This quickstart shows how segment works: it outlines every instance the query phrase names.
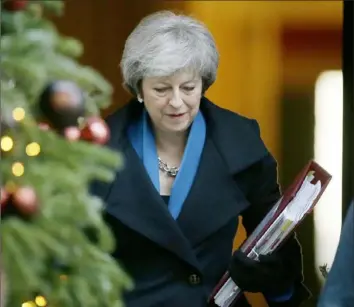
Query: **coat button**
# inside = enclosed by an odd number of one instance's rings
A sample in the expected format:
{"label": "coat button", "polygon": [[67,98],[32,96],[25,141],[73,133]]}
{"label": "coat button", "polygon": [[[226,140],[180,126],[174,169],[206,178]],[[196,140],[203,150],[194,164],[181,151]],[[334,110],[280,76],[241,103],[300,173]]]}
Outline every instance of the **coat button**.
{"label": "coat button", "polygon": [[201,280],[200,276],[199,276],[196,274],[191,274],[189,277],[189,284],[192,285],[196,285],[200,284]]}

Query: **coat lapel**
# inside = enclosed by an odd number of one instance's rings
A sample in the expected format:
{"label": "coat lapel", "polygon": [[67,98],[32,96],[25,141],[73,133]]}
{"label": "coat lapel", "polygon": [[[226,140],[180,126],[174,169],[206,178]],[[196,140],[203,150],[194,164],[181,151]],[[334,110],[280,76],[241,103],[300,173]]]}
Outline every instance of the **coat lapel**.
{"label": "coat lapel", "polygon": [[106,201],[107,204],[106,211],[130,228],[146,237],[175,254],[182,259],[197,269],[198,269],[198,263],[191,249],[188,241],[182,233],[176,222],[169,212],[167,207],[153,185],[144,167],[136,153],[129,143],[123,150],[125,158],[125,167],[118,175],[112,186],[111,190]]}
{"label": "coat lapel", "polygon": [[181,213],[177,220],[180,227],[184,234],[189,240],[192,246],[196,246],[207,237],[232,220],[233,220],[236,227],[239,213],[248,206],[248,202],[236,185],[232,177],[228,175],[228,171],[225,164],[217,150],[213,142],[210,138],[205,142],[205,147],[195,181],[185,202]]}

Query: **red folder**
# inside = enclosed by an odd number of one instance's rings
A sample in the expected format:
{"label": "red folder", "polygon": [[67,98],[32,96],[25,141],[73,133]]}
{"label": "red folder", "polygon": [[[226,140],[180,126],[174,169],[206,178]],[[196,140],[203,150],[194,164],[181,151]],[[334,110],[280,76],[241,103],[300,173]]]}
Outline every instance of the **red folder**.
{"label": "red folder", "polygon": [[[260,232],[244,250],[245,253],[248,254],[267,230],[278,217],[295,197],[308,174],[311,173],[314,177],[310,183],[316,184],[319,180],[321,183],[321,189],[319,193],[301,220],[297,223],[295,228],[302,222],[304,218],[312,212],[315,206],[330,182],[332,176],[318,164],[314,161],[310,161],[300,172],[295,178],[293,182],[285,191],[281,199],[277,205],[278,206],[267,223],[265,225]],[[212,306],[217,306],[214,299],[224,285],[230,278],[228,271],[222,277],[216,286],[213,290],[209,298],[209,304]],[[239,293],[233,300],[230,306],[234,306],[237,300],[241,295]],[[281,240],[283,244],[291,233],[289,233],[285,240]],[[245,242],[239,247],[242,248]]]}

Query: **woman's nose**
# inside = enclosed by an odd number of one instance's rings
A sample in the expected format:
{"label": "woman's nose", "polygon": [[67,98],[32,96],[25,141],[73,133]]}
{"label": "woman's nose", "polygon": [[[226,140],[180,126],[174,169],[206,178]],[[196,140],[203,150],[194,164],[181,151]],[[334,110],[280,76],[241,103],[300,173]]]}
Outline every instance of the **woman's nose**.
{"label": "woman's nose", "polygon": [[170,105],[175,108],[179,108],[183,103],[181,96],[179,92],[180,91],[174,91],[172,95],[173,95],[170,100]]}

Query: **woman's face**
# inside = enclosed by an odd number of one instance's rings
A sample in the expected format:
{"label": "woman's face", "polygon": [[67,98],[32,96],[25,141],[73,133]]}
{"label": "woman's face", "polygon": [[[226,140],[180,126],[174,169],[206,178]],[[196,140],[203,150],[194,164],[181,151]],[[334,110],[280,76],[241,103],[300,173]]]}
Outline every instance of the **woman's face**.
{"label": "woman's face", "polygon": [[166,132],[183,132],[187,130],[193,121],[199,109],[202,92],[202,82],[201,77],[192,72],[185,71],[166,77],[148,77],[143,79],[142,84],[142,97],[147,111],[152,121],[154,128]]}

